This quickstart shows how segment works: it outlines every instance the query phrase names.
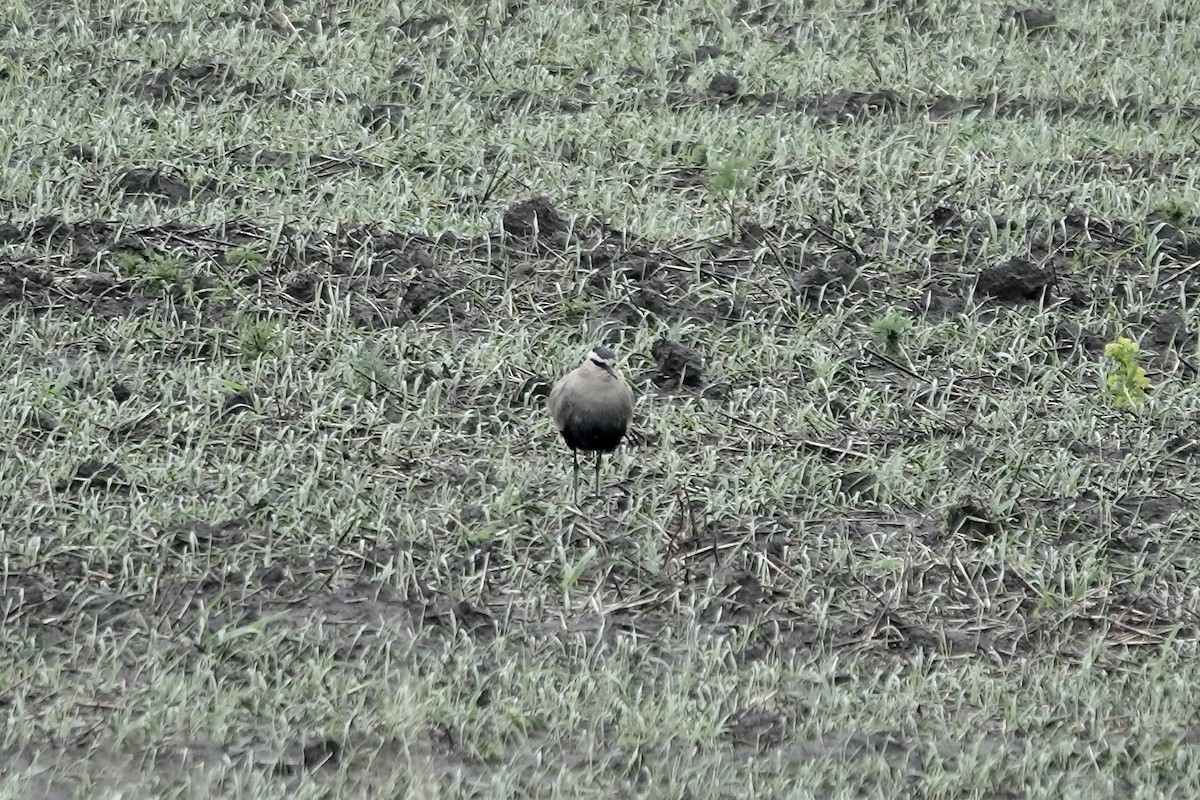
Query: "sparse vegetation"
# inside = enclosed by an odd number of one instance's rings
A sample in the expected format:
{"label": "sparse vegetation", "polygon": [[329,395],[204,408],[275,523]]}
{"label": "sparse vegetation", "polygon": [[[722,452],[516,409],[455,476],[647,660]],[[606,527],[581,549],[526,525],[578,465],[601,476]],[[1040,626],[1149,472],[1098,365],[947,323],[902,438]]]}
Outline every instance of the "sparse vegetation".
{"label": "sparse vegetation", "polygon": [[[1191,798],[1200,782],[1194,703],[1200,587],[1199,270],[1196,58],[1200,21],[1189,4],[1090,2],[1034,10],[987,3],[447,1],[382,4],[173,2],[14,3],[0,9],[0,699],[0,797],[518,797]],[[544,410],[549,383],[603,335],[637,392],[633,439],[604,463],[603,492],[572,509],[570,457]],[[1113,414],[1111,401],[1142,391],[1154,376],[1154,414]],[[1112,330],[1140,343],[1132,361],[1103,357]]]}

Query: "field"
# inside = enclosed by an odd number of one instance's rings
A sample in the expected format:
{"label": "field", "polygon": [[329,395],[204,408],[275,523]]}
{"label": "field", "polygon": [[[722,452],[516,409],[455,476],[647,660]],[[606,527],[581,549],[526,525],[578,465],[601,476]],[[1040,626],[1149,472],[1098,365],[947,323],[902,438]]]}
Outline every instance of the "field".
{"label": "field", "polygon": [[[1200,223],[1200,6],[1101,0],[1037,9],[947,0],[411,2],[400,3],[18,0],[0,11],[0,678],[0,797],[1193,798],[1200,792],[1200,484]],[[631,436],[573,502],[570,455],[544,409],[549,386],[598,342],[613,346],[638,399]],[[1140,348],[1123,373],[1105,347],[1125,336]]]}

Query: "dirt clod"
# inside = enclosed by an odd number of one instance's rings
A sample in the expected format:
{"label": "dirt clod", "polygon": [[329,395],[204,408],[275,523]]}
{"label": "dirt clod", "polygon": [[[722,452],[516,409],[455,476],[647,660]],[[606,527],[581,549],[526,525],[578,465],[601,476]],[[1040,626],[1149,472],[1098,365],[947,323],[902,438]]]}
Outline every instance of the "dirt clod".
{"label": "dirt clod", "polygon": [[72,475],[56,484],[56,490],[61,491],[87,489],[102,489],[106,490],[121,489],[127,489],[129,486],[124,469],[114,462],[105,462],[94,459],[88,459],[78,465]]}
{"label": "dirt clod", "polygon": [[567,224],[563,218],[554,208],[546,197],[540,196],[512,206],[505,211],[503,219],[503,230],[511,236],[526,238],[536,237],[540,240],[547,241],[567,230]]}
{"label": "dirt clod", "polygon": [[661,338],[652,347],[651,351],[657,365],[657,370],[654,377],[655,382],[661,385],[700,387],[703,382],[703,368],[701,356],[695,349],[681,343]]}
{"label": "dirt clod", "polygon": [[448,295],[451,288],[449,283],[432,270],[427,270],[419,275],[409,285],[402,296],[402,305],[411,315],[418,315],[426,312],[432,304]]}
{"label": "dirt clod", "polygon": [[976,498],[968,496],[960,499],[947,511],[945,523],[946,534],[959,535],[971,540],[981,540],[997,536],[1001,533],[1001,526],[983,502]]}
{"label": "dirt clod", "polygon": [[242,79],[231,64],[213,61],[184,67],[172,68],[150,73],[140,80],[133,88],[134,95],[142,99],[159,103],[183,99],[191,102],[214,101],[234,95],[253,95],[259,93],[259,87],[253,82]]}
{"label": "dirt clod", "polygon": [[630,299],[634,306],[654,315],[665,318],[671,316],[673,309],[672,305],[660,292],[648,287],[636,289]]}
{"label": "dirt clod", "polygon": [[373,131],[378,131],[390,128],[402,128],[405,118],[405,109],[403,105],[394,103],[383,103],[374,105],[366,105],[361,108],[359,116],[360,124]]}
{"label": "dirt clod", "polygon": [[87,163],[94,163],[98,161],[98,157],[96,151],[91,145],[84,143],[68,144],[64,151],[68,158]]}
{"label": "dirt clod", "polygon": [[709,83],[707,89],[708,93],[713,96],[720,96],[731,97],[739,94],[740,88],[740,82],[736,76],[728,73],[719,73],[712,78]]}
{"label": "dirt clod", "polygon": [[161,169],[135,168],[124,173],[117,181],[117,186],[128,196],[148,195],[159,196],[173,202],[180,202],[190,199],[194,196],[194,189],[183,177]]}
{"label": "dirt clod", "polygon": [[319,287],[319,282],[315,275],[306,272],[296,275],[287,285],[284,290],[287,295],[300,302],[310,303],[316,300]]}
{"label": "dirt clod", "polygon": [[253,389],[247,388],[228,395],[225,399],[222,405],[222,411],[226,416],[233,415],[250,410],[254,410],[256,401],[256,394]]}
{"label": "dirt clod", "polygon": [[50,286],[53,280],[50,274],[29,268],[19,264],[14,264],[0,272],[0,305],[25,299],[32,295],[40,294],[44,290]]}
{"label": "dirt clod", "polygon": [[41,433],[49,433],[55,431],[59,426],[58,420],[51,414],[41,409],[35,409],[25,416],[24,423],[27,429]]}
{"label": "dirt clod", "polygon": [[864,289],[866,284],[861,279],[853,259],[849,254],[839,253],[830,258],[829,264],[810,268],[793,277],[792,284],[798,296],[807,302],[832,301],[845,297],[847,293]]}
{"label": "dirt clod", "polygon": [[1024,259],[1016,258],[997,266],[985,269],[979,275],[976,282],[976,293],[1005,302],[1031,302],[1042,301],[1056,281],[1052,271],[1039,268]]}
{"label": "dirt clod", "polygon": [[1057,25],[1057,17],[1054,12],[1044,8],[1013,6],[1009,5],[1005,8],[1001,16],[1001,26],[1013,26],[1030,34],[1043,32]]}
{"label": "dirt clod", "polygon": [[327,765],[333,766],[338,762],[342,749],[341,743],[331,738],[307,744],[303,749],[303,763],[305,768],[312,769]]}

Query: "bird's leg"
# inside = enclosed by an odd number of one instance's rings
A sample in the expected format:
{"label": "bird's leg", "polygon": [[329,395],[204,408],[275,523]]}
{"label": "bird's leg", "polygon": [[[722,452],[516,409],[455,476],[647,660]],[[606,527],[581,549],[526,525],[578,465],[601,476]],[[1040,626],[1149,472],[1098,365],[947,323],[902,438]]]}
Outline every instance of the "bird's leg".
{"label": "bird's leg", "polygon": [[595,472],[595,492],[598,497],[600,493],[599,483],[600,485],[600,473],[601,459],[603,454],[601,450],[596,452]]}
{"label": "bird's leg", "polygon": [[573,492],[575,503],[578,504],[578,489],[580,466],[578,456],[578,451],[572,448],[573,458]]}

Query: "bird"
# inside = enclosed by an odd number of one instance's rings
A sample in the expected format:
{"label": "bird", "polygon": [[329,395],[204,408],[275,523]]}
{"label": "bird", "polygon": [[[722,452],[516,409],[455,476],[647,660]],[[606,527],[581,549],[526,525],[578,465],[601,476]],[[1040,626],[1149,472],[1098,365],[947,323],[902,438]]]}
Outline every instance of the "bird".
{"label": "bird", "polygon": [[591,350],[581,365],[557,381],[551,390],[548,400],[549,411],[565,442],[573,453],[573,491],[577,503],[580,465],[579,451],[595,453],[595,490],[598,495],[602,454],[614,451],[627,431],[634,405],[634,394],[616,368],[616,355],[612,349],[600,344]]}

